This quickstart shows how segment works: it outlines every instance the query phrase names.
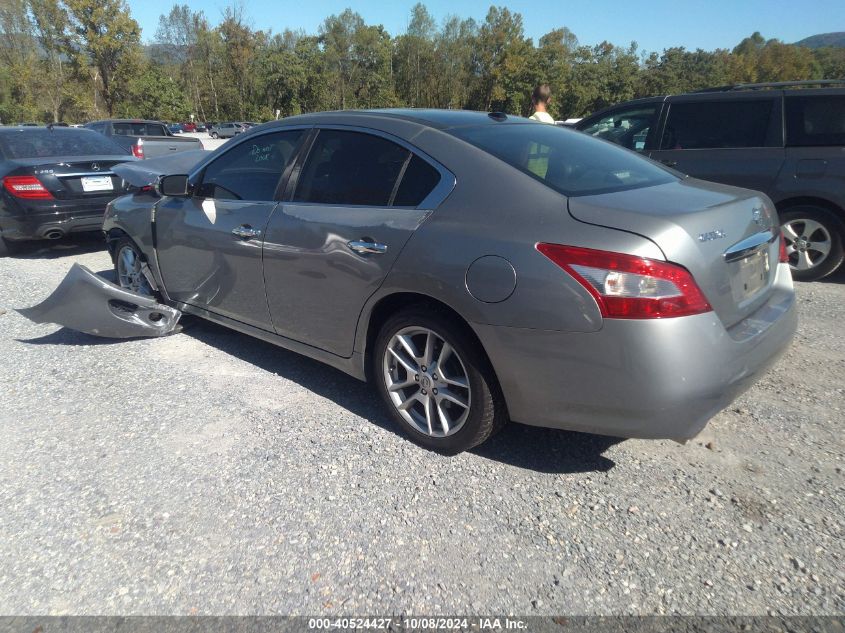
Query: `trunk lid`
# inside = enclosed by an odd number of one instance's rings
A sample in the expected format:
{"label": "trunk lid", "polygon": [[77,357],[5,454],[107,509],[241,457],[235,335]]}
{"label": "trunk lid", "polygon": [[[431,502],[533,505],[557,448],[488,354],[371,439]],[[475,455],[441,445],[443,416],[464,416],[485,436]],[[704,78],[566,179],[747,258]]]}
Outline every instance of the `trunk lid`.
{"label": "trunk lid", "polygon": [[112,171],[112,166],[135,159],[129,156],[104,155],[100,156],[68,157],[50,159],[47,163],[44,158],[34,159],[17,159],[13,162],[21,167],[11,173],[15,175],[34,175],[57,200],[84,200],[90,198],[121,195],[129,190],[128,183]]}
{"label": "trunk lid", "polygon": [[651,240],[662,250],[667,260],[683,266],[689,270],[725,327],[730,327],[749,315],[764,303],[771,292],[779,257],[778,224],[772,203],[761,193],[687,178],[673,183],[606,194],[569,198],[569,212],[576,219],[583,222],[631,232]]}

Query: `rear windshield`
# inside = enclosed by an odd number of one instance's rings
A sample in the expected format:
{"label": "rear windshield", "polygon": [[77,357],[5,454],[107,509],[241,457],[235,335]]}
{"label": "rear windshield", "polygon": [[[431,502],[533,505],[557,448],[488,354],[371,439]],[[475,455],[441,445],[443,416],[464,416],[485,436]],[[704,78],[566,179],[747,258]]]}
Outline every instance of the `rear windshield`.
{"label": "rear windshield", "polygon": [[552,125],[538,124],[511,124],[453,128],[449,132],[491,154],[567,196],[580,196],[619,191],[671,182],[678,179],[669,172],[632,152],[611,143],[594,138],[581,132]]}
{"label": "rear windshield", "polygon": [[7,159],[17,159],[62,156],[115,155],[126,155],[128,151],[107,138],[91,130],[75,129],[60,129],[52,130],[45,128],[14,131],[0,135],[0,149]]}

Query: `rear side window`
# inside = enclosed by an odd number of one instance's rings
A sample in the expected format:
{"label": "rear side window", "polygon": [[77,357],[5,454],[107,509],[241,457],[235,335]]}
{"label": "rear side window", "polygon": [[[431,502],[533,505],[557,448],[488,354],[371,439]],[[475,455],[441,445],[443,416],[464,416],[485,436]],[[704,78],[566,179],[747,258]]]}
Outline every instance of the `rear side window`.
{"label": "rear side window", "polygon": [[259,136],[237,146],[217,158],[206,167],[198,192],[197,197],[232,200],[272,201],[283,171],[292,158],[302,134],[302,130],[289,130]]}
{"label": "rear side window", "polygon": [[320,131],[313,145],[294,194],[294,202],[305,202],[344,205],[389,206],[397,180],[410,155],[408,150],[382,137],[356,132],[325,129]]}
{"label": "rear side window", "polygon": [[612,192],[672,182],[678,179],[666,170],[643,158],[614,144],[602,141],[575,130],[544,124],[500,124],[472,127],[460,127],[448,130],[454,135],[491,154],[567,196],[578,196]]}
{"label": "rear side window", "polygon": [[578,125],[578,129],[590,135],[614,142],[627,148],[638,151],[644,151],[646,139],[651,128],[654,123],[657,107],[653,105],[618,111],[605,115],[588,125]]}
{"label": "rear side window", "polygon": [[106,137],[90,130],[78,129],[57,129],[51,130],[43,128],[40,129],[22,130],[0,135],[0,148],[8,159],[71,156],[124,155],[130,152],[126,149],[121,147]]}
{"label": "rear side window", "polygon": [[813,95],[815,96],[789,96],[785,98],[787,138],[787,146],[845,146],[845,95],[839,96]]}
{"label": "rear side window", "polygon": [[441,175],[433,166],[417,156],[413,155],[405,170],[393,201],[394,206],[416,207],[426,198],[440,181]]}
{"label": "rear side window", "polygon": [[685,102],[671,104],[660,146],[661,150],[736,148],[767,147],[767,139],[774,103],[772,99],[758,100]]}

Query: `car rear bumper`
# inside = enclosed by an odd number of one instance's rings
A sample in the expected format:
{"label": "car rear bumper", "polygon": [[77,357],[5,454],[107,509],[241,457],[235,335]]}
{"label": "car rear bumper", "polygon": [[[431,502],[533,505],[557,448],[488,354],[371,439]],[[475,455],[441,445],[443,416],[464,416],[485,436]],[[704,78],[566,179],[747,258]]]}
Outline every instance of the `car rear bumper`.
{"label": "car rear bumper", "polygon": [[773,294],[766,304],[732,328],[726,330],[714,313],[659,320],[629,320],[605,319],[601,331],[589,333],[572,333],[478,325],[474,326],[495,368],[513,420],[528,424],[625,437],[688,439],[698,434],[710,419],[751,386],[785,351],[797,328],[797,310],[788,266],[780,264]]}
{"label": "car rear bumper", "polygon": [[70,233],[100,230],[106,206],[114,196],[107,198],[100,198],[83,200],[52,201],[48,204],[30,206],[10,213],[6,212],[0,214],[0,228],[3,238],[9,240],[31,240],[55,238]]}

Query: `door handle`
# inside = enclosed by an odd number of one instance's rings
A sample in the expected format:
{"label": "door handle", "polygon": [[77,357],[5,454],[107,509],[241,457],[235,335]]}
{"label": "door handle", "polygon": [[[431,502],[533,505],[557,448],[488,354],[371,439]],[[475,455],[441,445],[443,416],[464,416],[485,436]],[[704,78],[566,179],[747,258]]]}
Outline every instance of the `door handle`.
{"label": "door handle", "polygon": [[231,233],[234,235],[243,239],[250,239],[258,237],[261,235],[261,230],[253,228],[249,225],[242,225],[233,229],[232,229]]}
{"label": "door handle", "polygon": [[669,167],[673,167],[677,166],[677,161],[675,160],[668,159],[664,159],[659,161],[661,162],[661,163]]}
{"label": "door handle", "polygon": [[384,254],[387,250],[387,245],[369,241],[351,241],[346,244],[350,249],[359,254]]}

